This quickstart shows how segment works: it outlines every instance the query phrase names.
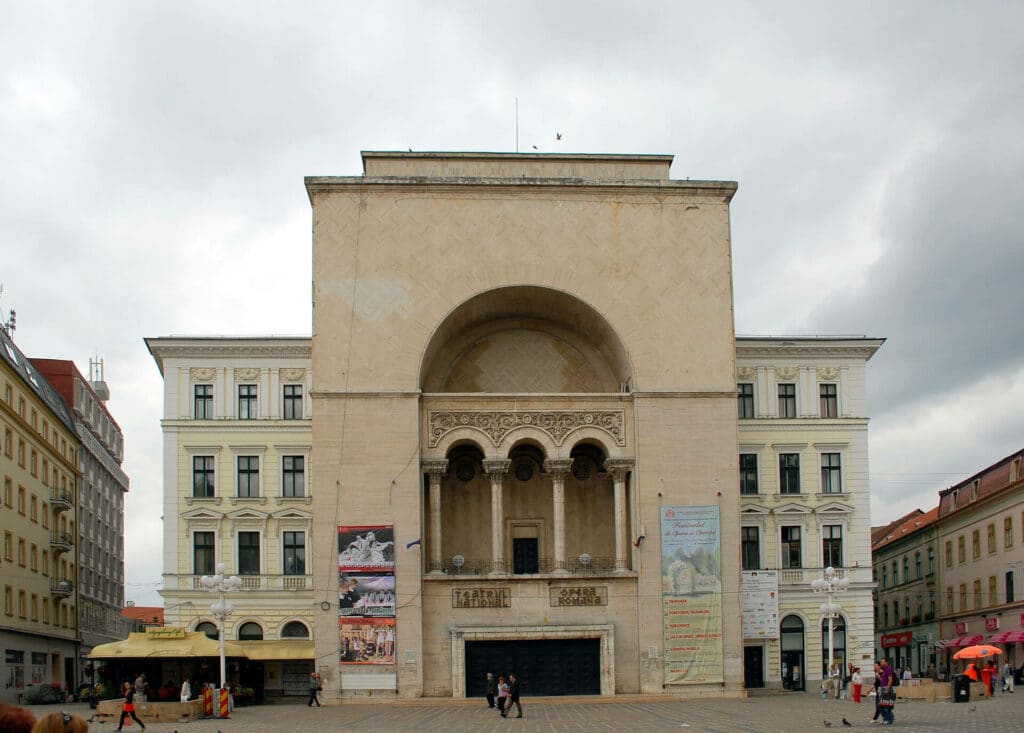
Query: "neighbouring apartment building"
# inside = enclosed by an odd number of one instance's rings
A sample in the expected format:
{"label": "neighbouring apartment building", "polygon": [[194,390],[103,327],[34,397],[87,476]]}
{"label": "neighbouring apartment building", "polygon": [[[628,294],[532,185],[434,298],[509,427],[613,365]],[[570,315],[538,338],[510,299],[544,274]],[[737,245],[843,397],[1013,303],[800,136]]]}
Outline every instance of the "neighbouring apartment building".
{"label": "neighbouring apartment building", "polygon": [[122,616],[124,601],[124,497],[129,489],[129,480],[122,468],[124,457],[124,437],[120,427],[107,408],[110,392],[102,374],[102,361],[90,365],[90,378],[84,377],[71,360],[32,359],[33,365],[54,387],[72,411],[81,448],[78,453],[78,467],[81,478],[77,497],[78,555],[78,602],[80,641],[79,655],[82,667],[88,664],[87,657],[94,646],[124,639],[129,630]]}
{"label": "neighbouring apartment building", "polygon": [[0,464],[3,486],[0,498],[0,530],[3,536],[0,551],[0,583],[3,587],[3,607],[0,616],[0,648],[4,653],[0,702],[15,702],[27,684],[51,683],[72,686],[77,682],[76,654],[79,635],[77,571],[78,564],[77,497],[80,475],[78,452],[80,445],[72,412],[62,398],[15,345],[5,329],[0,329],[0,385],[3,391],[0,406],[3,440]]}
{"label": "neighbouring apartment building", "polygon": [[827,671],[829,657],[828,622],[818,609],[825,599],[810,586],[830,566],[849,583],[847,589],[834,597],[843,609],[832,620],[832,655],[838,665],[871,666],[874,633],[871,571],[866,380],[866,364],[884,341],[880,339],[837,337],[768,338],[740,337],[737,341],[741,546],[744,575],[744,666],[746,687],[778,687],[793,690],[813,689]]}
{"label": "neighbouring apartment building", "polygon": [[959,647],[979,643],[1001,644],[1007,653],[1000,661],[1009,660],[1015,667],[1024,663],[1024,479],[1023,450],[1009,455],[958,484],[939,492],[938,518],[936,522],[940,572],[940,605],[941,639],[937,644],[942,667],[952,669],[952,655]]}
{"label": "neighbouring apartment building", "polygon": [[220,561],[243,580],[244,593],[232,599],[238,610],[224,623],[227,639],[265,642],[249,646],[247,669],[237,669],[231,676],[269,696],[307,694],[312,657],[291,659],[295,648],[287,642],[311,638],[315,608],[329,596],[327,587],[314,588],[311,559],[314,497],[321,493],[335,497],[335,487],[314,485],[310,471],[312,410],[309,338],[170,337],[145,340],[164,380],[163,436],[164,526],[164,623],[217,637],[218,620],[210,612],[215,597],[201,588],[199,577],[214,574]]}
{"label": "neighbouring apartment building", "polygon": [[882,529],[877,534],[872,546],[873,575],[876,588],[875,621],[875,658],[887,657],[895,668],[910,668],[914,676],[926,676],[939,671],[935,645],[941,639],[938,617],[940,583],[938,570],[937,529],[938,507],[926,512],[917,510]]}
{"label": "neighbouring apartment building", "polygon": [[[146,340],[164,377],[165,596],[168,625],[211,629],[199,577],[221,560],[248,583],[228,624],[228,639],[279,639],[296,623],[308,628],[327,700],[480,696],[487,671],[518,673],[525,694],[611,694],[741,695],[744,686],[801,685],[821,677],[821,617],[809,582],[829,563],[851,582],[834,627],[845,659],[870,656],[873,644],[867,475],[866,363],[883,341],[864,338],[735,338],[733,323],[729,207],[736,183],[670,179],[671,156],[364,152],[361,176],[307,178],[313,217],[313,335],[310,339],[156,338]],[[760,632],[745,640],[740,595],[754,606],[773,594],[778,610],[756,606]],[[776,574],[745,578],[739,548],[747,564]],[[300,538],[306,544],[302,568],[290,563]]]}

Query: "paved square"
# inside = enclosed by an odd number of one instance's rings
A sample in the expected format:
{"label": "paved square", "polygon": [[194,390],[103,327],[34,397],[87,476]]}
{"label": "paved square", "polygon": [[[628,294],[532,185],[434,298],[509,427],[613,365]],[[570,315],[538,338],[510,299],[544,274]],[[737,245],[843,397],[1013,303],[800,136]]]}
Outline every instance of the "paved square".
{"label": "paved square", "polygon": [[[780,693],[759,695],[740,700],[644,701],[637,697],[606,700],[599,698],[523,698],[524,719],[502,719],[482,701],[423,700],[389,704],[350,704],[309,708],[302,704],[256,706],[237,709],[230,719],[147,725],[147,731],[157,733],[278,733],[294,731],[304,733],[359,731],[363,733],[431,733],[487,733],[491,731],[568,732],[628,731],[632,733],[675,731],[690,733],[795,733],[818,730],[846,730],[841,721],[845,717],[856,730],[883,730],[883,726],[869,723],[874,706],[870,703],[823,701],[813,693]],[[894,728],[924,733],[931,731],[1013,733],[1024,731],[1024,694],[998,694],[993,699],[966,703],[902,701],[896,706]],[[92,723],[90,732],[108,733],[116,728],[116,723]],[[83,703],[62,708],[89,717],[91,711]],[[33,706],[32,711],[38,716],[62,707],[58,706]],[[136,725],[127,731],[140,732]]]}

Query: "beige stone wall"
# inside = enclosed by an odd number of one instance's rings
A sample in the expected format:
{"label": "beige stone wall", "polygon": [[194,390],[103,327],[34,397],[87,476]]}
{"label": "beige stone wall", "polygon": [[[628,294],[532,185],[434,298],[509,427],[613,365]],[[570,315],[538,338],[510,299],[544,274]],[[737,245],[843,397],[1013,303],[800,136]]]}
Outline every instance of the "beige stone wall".
{"label": "beige stone wall", "polygon": [[[662,693],[663,647],[659,545],[660,506],[671,504],[721,504],[725,592],[739,592],[737,545],[735,370],[728,205],[735,184],[667,181],[669,157],[456,156],[366,155],[367,178],[308,179],[314,226],[314,373],[313,481],[339,489],[337,497],[319,493],[314,500],[314,534],[323,546],[337,524],[395,524],[398,605],[397,666],[377,673],[396,673],[399,696],[448,695],[462,686],[453,676],[450,625],[614,624],[614,690]],[[511,577],[512,608],[482,613],[453,612],[449,580],[424,579],[429,517],[420,461],[442,458],[461,441],[474,442],[488,459],[503,458],[524,438],[545,447],[545,458],[565,458],[580,440],[594,440],[612,457],[637,461],[628,485],[624,529],[631,541],[645,525],[648,541],[638,550],[627,544],[629,575],[606,579],[616,590],[607,607],[551,611],[546,581]],[[445,407],[456,411],[621,409],[621,440],[591,427],[556,441],[527,426],[496,441],[467,429],[430,445],[428,411]],[[444,555],[467,543],[490,553],[490,480],[480,477],[460,495],[444,491]],[[586,498],[567,480],[566,556],[571,558],[614,533],[609,479]],[[505,491],[504,519],[535,517],[552,523],[549,480],[540,479],[520,492]],[[736,693],[741,681],[739,619],[725,617],[725,683],[696,693]],[[336,654],[336,611],[317,615],[317,656]],[[316,585],[336,600],[337,569],[317,565]],[[434,390],[484,390],[473,394],[419,396],[426,383]],[[597,504],[586,530],[577,519],[588,502]],[[472,525],[455,535],[449,534],[453,516]],[[545,368],[529,375],[532,353]],[[406,551],[405,544],[419,537],[425,543]],[[503,381],[499,370],[507,365],[516,367]],[[589,398],[563,391],[591,392]]]}

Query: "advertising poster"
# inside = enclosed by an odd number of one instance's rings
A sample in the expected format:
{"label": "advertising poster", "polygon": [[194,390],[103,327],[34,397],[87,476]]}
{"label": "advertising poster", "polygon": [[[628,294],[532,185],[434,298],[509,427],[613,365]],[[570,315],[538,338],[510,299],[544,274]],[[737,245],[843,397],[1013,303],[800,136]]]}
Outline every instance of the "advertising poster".
{"label": "advertising poster", "polygon": [[339,542],[339,571],[394,572],[394,532],[392,526],[338,526]]}
{"label": "advertising poster", "polygon": [[354,665],[378,664],[383,665],[394,664],[395,620],[394,531],[392,526],[338,526],[339,577],[339,619],[340,663]]}
{"label": "advertising poster", "polygon": [[396,662],[394,656],[395,646],[395,618],[372,618],[344,617],[339,619],[340,639],[340,660],[342,664],[359,665],[392,665]]}
{"label": "advertising poster", "polygon": [[661,515],[663,610],[665,645],[665,684],[722,683],[724,679],[722,633],[722,589],[720,519],[718,505],[663,507]]}
{"label": "advertising poster", "polygon": [[760,570],[756,571],[742,571],[742,600],[741,598],[743,639],[774,639],[779,637],[778,576],[778,570]]}
{"label": "advertising poster", "polygon": [[386,617],[394,618],[395,614],[395,578],[392,574],[383,575],[350,574],[342,572],[339,581],[339,610],[341,616]]}

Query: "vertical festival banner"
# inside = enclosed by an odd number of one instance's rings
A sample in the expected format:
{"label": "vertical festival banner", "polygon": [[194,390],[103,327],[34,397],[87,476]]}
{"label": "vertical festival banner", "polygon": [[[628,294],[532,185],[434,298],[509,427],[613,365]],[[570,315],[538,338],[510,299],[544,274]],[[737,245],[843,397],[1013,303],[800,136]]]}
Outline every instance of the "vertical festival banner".
{"label": "vertical festival banner", "polygon": [[718,505],[662,507],[661,520],[665,684],[722,683],[724,679],[722,632],[722,588],[720,518]]}
{"label": "vertical festival banner", "polygon": [[395,613],[394,536],[393,526],[338,526],[339,577],[339,625],[340,663],[353,665],[394,665],[395,635]]}

